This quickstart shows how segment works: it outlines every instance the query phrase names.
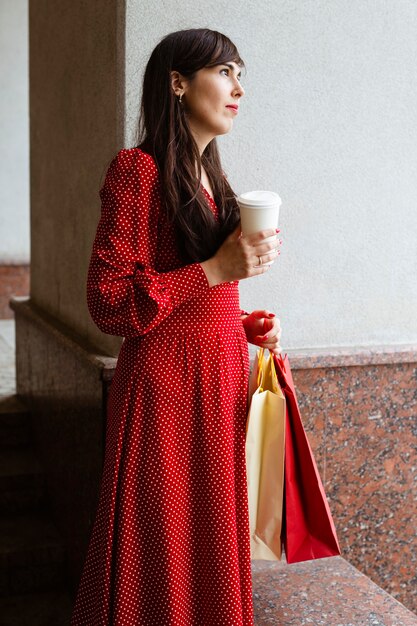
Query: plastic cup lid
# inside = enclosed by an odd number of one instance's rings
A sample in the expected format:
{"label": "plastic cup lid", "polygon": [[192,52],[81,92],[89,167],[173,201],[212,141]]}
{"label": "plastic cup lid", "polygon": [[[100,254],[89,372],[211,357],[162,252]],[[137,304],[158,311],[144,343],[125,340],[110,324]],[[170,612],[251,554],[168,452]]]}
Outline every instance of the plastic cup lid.
{"label": "plastic cup lid", "polygon": [[277,193],[269,191],[264,191],[260,190],[258,191],[253,191],[244,193],[239,195],[238,199],[239,204],[250,206],[255,208],[256,207],[262,208],[269,205],[272,206],[281,205],[281,198]]}

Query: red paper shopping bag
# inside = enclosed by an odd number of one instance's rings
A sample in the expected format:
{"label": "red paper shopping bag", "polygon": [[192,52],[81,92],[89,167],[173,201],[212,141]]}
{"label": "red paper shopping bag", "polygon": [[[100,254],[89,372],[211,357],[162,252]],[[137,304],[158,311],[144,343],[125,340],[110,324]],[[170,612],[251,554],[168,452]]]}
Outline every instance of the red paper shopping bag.
{"label": "red paper shopping bag", "polygon": [[274,360],[278,379],[286,400],[286,420],[284,504],[282,538],[287,561],[291,563],[332,556],[340,555],[340,549],[331,513],[311,448],[302,423],[295,392],[288,356],[286,358],[274,356]]}

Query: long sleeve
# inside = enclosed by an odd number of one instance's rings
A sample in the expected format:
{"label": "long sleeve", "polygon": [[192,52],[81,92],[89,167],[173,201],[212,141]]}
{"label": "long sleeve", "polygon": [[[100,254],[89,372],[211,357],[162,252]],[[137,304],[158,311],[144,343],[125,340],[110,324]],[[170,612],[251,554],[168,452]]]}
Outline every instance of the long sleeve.
{"label": "long sleeve", "polygon": [[148,333],[169,316],[174,309],[189,299],[210,288],[203,267],[198,262],[167,272],[156,272],[155,265],[160,204],[158,172],[152,157],[137,149],[121,150],[111,163],[104,184],[100,192],[102,203],[101,219],[98,225],[89,266],[87,282],[87,302],[91,317],[99,328],[105,333],[126,337],[139,336]]}

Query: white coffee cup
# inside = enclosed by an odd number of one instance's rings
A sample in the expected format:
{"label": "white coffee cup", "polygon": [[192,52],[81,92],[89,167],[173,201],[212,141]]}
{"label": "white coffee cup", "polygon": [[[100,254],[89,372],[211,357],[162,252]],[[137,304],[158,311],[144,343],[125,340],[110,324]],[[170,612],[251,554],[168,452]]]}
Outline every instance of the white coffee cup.
{"label": "white coffee cup", "polygon": [[[240,210],[242,235],[246,236],[266,229],[277,229],[279,218],[279,211],[281,203],[281,198],[277,193],[269,191],[252,191],[241,194],[237,199]],[[275,235],[262,240],[265,242],[272,241],[276,239]],[[263,265],[271,265],[273,261],[267,263]]]}

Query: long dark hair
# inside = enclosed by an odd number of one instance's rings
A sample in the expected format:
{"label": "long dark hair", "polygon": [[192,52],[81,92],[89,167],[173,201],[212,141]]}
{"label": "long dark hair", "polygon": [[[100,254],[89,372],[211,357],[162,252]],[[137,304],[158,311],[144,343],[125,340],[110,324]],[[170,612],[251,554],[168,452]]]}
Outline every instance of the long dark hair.
{"label": "long dark hair", "polygon": [[[178,100],[171,86],[171,71],[177,71],[190,81],[198,70],[233,61],[239,66],[245,67],[234,44],[224,34],[208,29],[188,29],[169,34],[158,44],[152,53],[145,70],[137,140],[138,146],[154,158],[160,174],[162,199],[168,220],[173,224],[179,254],[183,262],[201,262],[211,257],[239,223],[239,213],[235,195],[222,170],[216,138],[209,143],[200,158],[199,150],[190,130],[183,106]],[[200,186],[201,166],[206,170],[219,212],[217,222]]]}

